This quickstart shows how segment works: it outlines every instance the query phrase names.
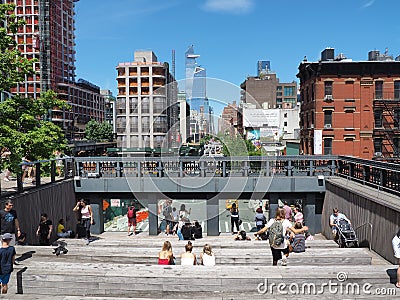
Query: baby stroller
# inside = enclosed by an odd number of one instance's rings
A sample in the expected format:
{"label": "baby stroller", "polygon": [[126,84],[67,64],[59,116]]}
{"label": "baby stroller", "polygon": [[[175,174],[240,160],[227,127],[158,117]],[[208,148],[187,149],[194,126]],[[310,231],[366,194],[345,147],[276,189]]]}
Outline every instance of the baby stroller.
{"label": "baby stroller", "polygon": [[358,239],[354,230],[351,225],[347,220],[343,219],[339,219],[336,223],[337,231],[336,236],[336,240],[339,245],[339,247],[343,248],[348,247],[348,248],[352,246],[354,247],[358,247]]}

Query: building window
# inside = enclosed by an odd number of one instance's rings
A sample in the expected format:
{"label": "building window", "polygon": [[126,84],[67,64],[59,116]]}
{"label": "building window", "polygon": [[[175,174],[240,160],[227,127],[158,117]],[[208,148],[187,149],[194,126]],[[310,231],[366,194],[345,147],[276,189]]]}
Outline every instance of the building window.
{"label": "building window", "polygon": [[133,113],[138,113],[138,98],[130,98],[130,111],[131,115]]}
{"label": "building window", "polygon": [[327,110],[325,111],[324,112],[324,128],[331,128],[332,124],[332,112],[331,110]]}
{"label": "building window", "polygon": [[400,152],[400,138],[396,137],[394,138],[393,139],[393,156],[399,156]]}
{"label": "building window", "polygon": [[395,128],[399,128],[400,126],[399,127],[400,121],[400,110],[396,109],[395,111],[394,109],[394,126]]}
{"label": "building window", "polygon": [[284,118],[287,118],[287,113],[284,113]]}
{"label": "building window", "polygon": [[142,105],[141,110],[142,113],[149,113],[150,111],[150,105],[149,98],[143,98],[141,104]]}
{"label": "building window", "polygon": [[381,138],[378,138],[374,139],[374,148],[375,156],[381,156],[382,154],[382,140]]}
{"label": "building window", "polygon": [[126,112],[126,99],[124,98],[119,98],[118,100],[117,98],[116,104],[117,114],[125,114]]}
{"label": "building window", "polygon": [[375,84],[375,99],[383,99],[383,81],[376,81]]}
{"label": "building window", "polygon": [[285,86],[284,89],[284,96],[294,96],[295,94],[295,87],[293,86]]}
{"label": "building window", "polygon": [[326,155],[332,155],[332,139],[330,138],[325,138],[324,141],[324,149],[323,154]]}
{"label": "building window", "polygon": [[374,113],[375,126],[376,128],[380,128],[383,127],[383,121],[382,114],[382,110],[375,110]]}
{"label": "building window", "polygon": [[400,99],[400,81],[394,81],[394,99]]}
{"label": "building window", "polygon": [[131,117],[130,120],[130,132],[132,132],[137,133],[138,131],[138,117]]}
{"label": "building window", "polygon": [[324,94],[325,96],[330,95],[332,95],[333,87],[333,82],[331,81],[327,81],[325,82],[324,83]]}

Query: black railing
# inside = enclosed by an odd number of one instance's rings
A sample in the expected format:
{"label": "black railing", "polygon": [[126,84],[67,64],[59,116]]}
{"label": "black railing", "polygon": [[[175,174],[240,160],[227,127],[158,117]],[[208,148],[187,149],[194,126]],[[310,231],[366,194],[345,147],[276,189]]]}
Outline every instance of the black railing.
{"label": "black railing", "polygon": [[76,176],[80,179],[146,177],[271,177],[330,176],[338,176],[384,191],[400,196],[400,165],[398,164],[345,156],[316,156],[301,155],[297,156],[215,157],[135,157],[128,158],[114,157],[86,157],[62,158],[62,177],[57,177],[57,160],[47,160],[21,164],[21,170],[23,165],[34,168],[36,172],[29,185],[22,184],[22,172],[16,177],[14,190],[20,192],[32,187],[36,187],[49,183],[70,178]]}
{"label": "black railing", "polygon": [[39,187],[43,185],[60,181],[74,177],[74,159],[70,157],[56,159],[44,160],[29,162],[25,162],[19,165],[19,169],[16,173],[12,173],[8,181],[1,181],[1,196],[8,196],[16,193],[20,193],[32,188]]}

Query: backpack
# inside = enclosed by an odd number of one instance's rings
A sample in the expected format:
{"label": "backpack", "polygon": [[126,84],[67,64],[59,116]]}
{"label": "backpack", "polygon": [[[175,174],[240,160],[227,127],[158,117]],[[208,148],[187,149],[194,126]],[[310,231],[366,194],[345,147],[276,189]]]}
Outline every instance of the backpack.
{"label": "backpack", "polygon": [[275,221],[269,228],[269,242],[270,246],[279,246],[283,243],[284,239],[283,232],[283,228],[282,221],[276,220]]}
{"label": "backpack", "polygon": [[135,207],[132,206],[128,208],[128,210],[127,214],[128,218],[133,218],[137,217],[135,215]]}

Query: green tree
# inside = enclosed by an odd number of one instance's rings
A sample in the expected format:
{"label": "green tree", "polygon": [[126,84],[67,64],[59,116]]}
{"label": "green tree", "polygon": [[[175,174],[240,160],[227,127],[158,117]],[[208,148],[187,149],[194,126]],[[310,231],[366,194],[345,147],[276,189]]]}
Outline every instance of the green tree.
{"label": "green tree", "polygon": [[226,135],[218,135],[218,139],[220,140],[223,145],[223,151],[222,151],[224,156],[260,156],[263,154],[262,149],[257,149],[251,141],[243,138],[240,134],[233,137]]}
{"label": "green tree", "polygon": [[21,163],[21,158],[27,155],[33,160],[47,159],[51,157],[55,149],[64,149],[66,146],[66,141],[61,128],[43,117],[47,114],[49,109],[56,107],[68,107],[65,102],[56,98],[56,94],[52,91],[45,92],[37,100],[21,97],[17,95],[0,103],[0,144],[1,148],[8,148],[11,154],[8,160],[2,162],[2,170],[5,166],[15,172],[19,172],[18,164]]}
{"label": "green tree", "polygon": [[101,123],[92,119],[86,125],[85,134],[85,138],[88,140],[97,141],[95,142],[104,141],[112,141],[113,139],[113,129],[111,125],[107,122],[105,122]]}
{"label": "green tree", "polygon": [[34,73],[33,64],[34,60],[30,60],[22,56],[20,51],[18,50],[16,41],[15,40],[15,35],[17,32],[19,27],[23,26],[26,22],[17,19],[14,13],[15,5],[13,4],[0,4],[0,92],[6,91],[9,92],[11,88],[15,87],[17,83],[25,81],[25,75],[30,75]]}
{"label": "green tree", "polygon": [[[64,149],[66,142],[63,133],[59,127],[43,118],[53,107],[68,108],[68,105],[63,101],[56,98],[56,94],[52,91],[48,91],[35,100],[14,95],[10,98],[0,103],[0,150],[9,149],[11,155],[6,159],[0,160],[0,169],[8,168],[12,171],[19,173],[22,170],[18,166],[23,156],[28,155],[33,159],[49,159],[55,149]],[[17,49],[17,45],[15,41],[15,35],[20,27],[24,25],[23,21],[17,19],[14,13],[15,5],[11,4],[0,4],[0,93],[4,91],[8,92],[19,83],[24,81],[26,76],[34,74],[33,63],[37,60],[30,60],[22,56],[21,52]]]}

